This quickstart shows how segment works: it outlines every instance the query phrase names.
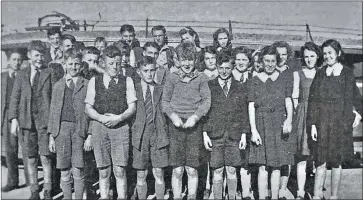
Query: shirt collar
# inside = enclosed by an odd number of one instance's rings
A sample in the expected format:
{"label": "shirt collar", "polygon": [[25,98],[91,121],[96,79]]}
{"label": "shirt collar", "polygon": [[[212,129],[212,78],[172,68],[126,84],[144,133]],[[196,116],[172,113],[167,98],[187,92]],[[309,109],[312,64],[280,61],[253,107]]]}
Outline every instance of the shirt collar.
{"label": "shirt collar", "polygon": [[208,69],[206,69],[202,72],[205,74],[210,78],[214,78],[218,76],[219,74],[218,75],[218,70],[216,69],[212,71]]}
{"label": "shirt collar", "polygon": [[68,74],[66,74],[65,78],[67,82],[71,80],[72,79],[75,85],[77,83],[78,77],[72,77]]}
{"label": "shirt collar", "polygon": [[[108,82],[111,81],[112,78],[110,77],[111,76],[106,73],[104,73],[103,76],[104,80]],[[116,75],[114,78],[116,81],[117,82],[118,81],[118,77]]]}
{"label": "shirt collar", "polygon": [[[235,68],[232,72],[233,75],[236,80],[239,81],[245,82],[248,78],[248,72],[249,74],[248,70],[247,70],[243,72],[241,72],[236,69]],[[243,75],[243,80],[241,80],[241,78]]]}
{"label": "shirt collar", "polygon": [[338,76],[340,75],[343,68],[343,64],[342,66],[341,63],[336,63],[332,66],[328,66],[326,70],[327,77],[328,76],[332,76],[330,75]]}
{"label": "shirt collar", "polygon": [[223,87],[226,83],[228,87],[230,85],[232,81],[232,77],[228,78],[229,79],[224,80],[219,77],[218,76],[218,80],[219,84]]}
{"label": "shirt collar", "polygon": [[261,81],[266,82],[269,78],[273,81],[275,81],[278,77],[280,73],[277,71],[274,72],[270,75],[269,75],[266,73],[265,72],[257,73],[256,76],[258,76]]}
{"label": "shirt collar", "polygon": [[199,71],[195,69],[194,71],[189,74],[185,74],[182,70],[179,70],[177,73],[179,77],[182,82],[188,83],[192,80],[198,77],[201,73],[200,71],[199,73]]}

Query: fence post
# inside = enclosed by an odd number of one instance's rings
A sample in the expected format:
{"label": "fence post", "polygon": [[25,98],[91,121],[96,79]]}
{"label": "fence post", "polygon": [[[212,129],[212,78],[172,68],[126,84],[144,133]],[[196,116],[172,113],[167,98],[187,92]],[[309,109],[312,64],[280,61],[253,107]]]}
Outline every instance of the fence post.
{"label": "fence post", "polygon": [[145,38],[149,37],[148,36],[148,24],[149,20],[150,19],[146,18],[146,27]]}
{"label": "fence post", "polygon": [[232,23],[230,19],[229,21],[229,31],[231,39],[232,41],[233,39],[232,27]]}
{"label": "fence post", "polygon": [[306,41],[307,41],[309,37],[310,39],[310,41],[314,42],[312,37],[310,29],[308,24],[306,24]]}

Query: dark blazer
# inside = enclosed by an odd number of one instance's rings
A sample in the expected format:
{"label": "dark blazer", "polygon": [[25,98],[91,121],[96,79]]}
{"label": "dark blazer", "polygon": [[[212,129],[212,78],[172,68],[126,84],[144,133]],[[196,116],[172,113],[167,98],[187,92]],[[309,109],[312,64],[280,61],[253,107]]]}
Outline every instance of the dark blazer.
{"label": "dark blazer", "polygon": [[[31,129],[32,122],[31,107],[31,87],[30,80],[31,70],[30,65],[25,68],[20,70],[18,74],[15,78],[14,86],[13,87],[9,109],[9,120],[16,118],[19,122],[20,128],[27,129]],[[43,68],[40,73],[40,78],[38,87],[39,97],[39,101],[40,108],[38,108],[39,112],[38,114],[39,118],[34,119],[36,124],[36,128],[39,129],[47,128],[48,122],[50,104],[52,92],[52,70],[47,68]]]}
{"label": "dark blazer", "polygon": [[1,73],[1,126],[5,125],[4,124],[5,114],[5,106],[7,91],[7,86],[9,75],[9,73],[8,72],[5,72]]}
{"label": "dark blazer", "polygon": [[[78,77],[78,79],[73,92],[73,107],[75,112],[76,122],[76,133],[80,135],[81,137],[85,138],[87,132],[88,126],[88,119],[85,113],[85,105],[84,101],[86,96],[88,83],[89,81],[82,77]],[[52,134],[53,137],[57,137],[59,133],[61,121],[61,114],[63,107],[64,101],[64,97],[66,86],[66,80],[67,79],[63,78],[58,81],[55,85],[53,90],[51,104],[50,108],[51,112],[49,116],[48,129],[48,133]]]}
{"label": "dark blazer", "polygon": [[[153,114],[154,123],[156,127],[157,141],[157,148],[161,148],[169,145],[169,141],[167,133],[167,128],[165,115],[162,111],[161,106],[161,98],[163,90],[163,86],[156,84],[154,88],[153,94],[154,116]],[[142,141],[144,130],[146,122],[145,123],[146,117],[146,113],[141,83],[137,82],[135,85],[135,90],[137,99],[137,110],[136,114],[135,121],[132,126],[131,131],[132,129],[132,145],[140,150]]]}
{"label": "dark blazer", "polygon": [[239,140],[242,133],[249,133],[250,131],[248,113],[247,90],[245,84],[239,84],[232,76],[232,81],[227,97],[224,94],[223,90],[218,81],[218,77],[208,82],[211,93],[211,107],[207,115],[205,124],[203,130],[207,132],[209,137],[212,139],[218,139],[223,137],[226,132],[231,139]]}

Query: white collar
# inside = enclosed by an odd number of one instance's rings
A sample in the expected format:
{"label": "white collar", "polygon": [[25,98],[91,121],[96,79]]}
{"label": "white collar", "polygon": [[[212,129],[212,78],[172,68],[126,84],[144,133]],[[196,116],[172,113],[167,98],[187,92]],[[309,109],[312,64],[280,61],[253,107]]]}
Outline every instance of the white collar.
{"label": "white collar", "polygon": [[65,78],[67,82],[71,79],[72,79],[74,84],[76,84],[77,83],[78,77],[72,77],[68,74],[66,74]]}
{"label": "white collar", "polygon": [[226,80],[222,80],[219,76],[218,80],[219,84],[223,87],[225,84],[226,82],[229,87],[232,81],[232,77],[231,77]]}
{"label": "white collar", "polygon": [[340,75],[343,68],[343,64],[342,66],[341,63],[336,63],[332,66],[327,66],[326,73],[327,76],[331,76],[331,75],[335,76],[339,76]]}
{"label": "white collar", "polygon": [[237,81],[241,81],[241,78],[243,74],[243,79],[242,81],[243,83],[247,81],[248,77],[248,73],[249,73],[247,69],[245,72],[241,72],[236,69],[235,68],[232,72],[232,73],[234,77]]}
{"label": "white collar", "polygon": [[210,78],[214,78],[213,79],[217,77],[219,74],[218,75],[218,70],[216,69],[212,71],[208,69],[206,69],[202,72],[205,74]]}
{"label": "white collar", "polygon": [[274,81],[278,78],[280,73],[278,71],[274,71],[271,75],[268,75],[268,74],[264,72],[258,73],[256,75],[262,82],[266,82],[268,79],[269,78],[273,81]]}

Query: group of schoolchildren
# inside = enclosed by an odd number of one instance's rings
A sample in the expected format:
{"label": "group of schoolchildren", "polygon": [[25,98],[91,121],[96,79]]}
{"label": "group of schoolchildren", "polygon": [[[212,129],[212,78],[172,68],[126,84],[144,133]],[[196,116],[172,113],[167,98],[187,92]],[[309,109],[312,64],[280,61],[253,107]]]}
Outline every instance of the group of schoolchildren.
{"label": "group of schoolchildren", "polygon": [[[104,37],[96,38],[94,46],[85,46],[71,35],[52,29],[47,32],[49,44],[36,40],[29,43],[28,50],[29,66],[19,69],[24,59],[17,49],[8,54],[8,71],[2,74],[2,129],[7,146],[8,183],[1,191],[8,192],[18,187],[17,150],[18,139],[22,147],[26,182],[31,191],[30,199],[40,199],[38,177],[38,158],[40,154],[44,180],[44,199],[52,199],[52,189],[57,178],[53,174],[60,171],[60,185],[65,199],[72,199],[72,187],[75,199],[92,198],[93,183],[98,180],[100,199],[108,199],[111,185],[116,184],[117,199],[125,199],[133,195],[129,188],[133,181],[129,176],[136,177],[135,189],[138,199],[146,199],[148,194],[148,174],[152,173],[155,180],[154,188],[156,199],[164,199],[167,190],[172,190],[173,199],[181,199],[184,193],[183,186],[187,188],[187,199],[209,199],[212,191],[214,199],[236,199],[240,192],[243,199],[287,199],[287,185],[292,165],[297,164],[298,200],[310,197],[305,191],[306,171],[306,161],[313,158],[316,168],[314,191],[314,198],[322,200],[326,168],[331,167],[333,172],[332,181],[331,199],[337,198],[340,180],[342,163],[350,159],[352,152],[352,130],[362,119],[362,96],[356,86],[352,70],[344,64],[344,53],[340,44],[335,40],[327,40],[320,47],[310,41],[301,47],[301,64],[293,58],[291,47],[283,41],[255,50],[242,46],[233,49],[229,32],[222,27],[213,34],[213,45],[201,49],[198,34],[189,26],[179,31],[181,42],[176,48],[169,46],[165,26],[156,26],[152,28],[153,42],[146,42],[142,49],[131,25],[123,25],[120,30],[121,40],[109,45]],[[254,177],[252,168],[257,169]],[[186,170],[187,183],[184,175]],[[171,181],[166,179],[171,175]]]}

